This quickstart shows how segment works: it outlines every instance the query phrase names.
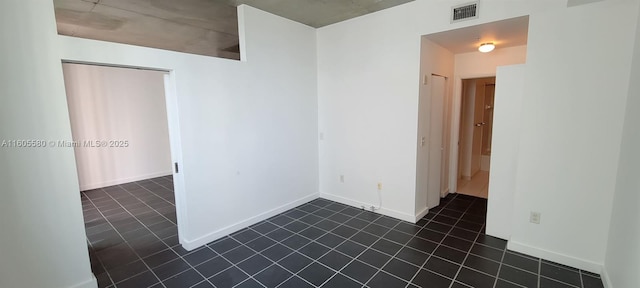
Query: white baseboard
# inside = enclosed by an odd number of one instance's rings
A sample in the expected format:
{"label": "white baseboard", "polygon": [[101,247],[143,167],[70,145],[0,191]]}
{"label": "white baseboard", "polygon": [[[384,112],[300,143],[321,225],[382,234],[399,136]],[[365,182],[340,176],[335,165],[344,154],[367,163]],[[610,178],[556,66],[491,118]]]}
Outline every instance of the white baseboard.
{"label": "white baseboard", "polygon": [[611,281],[610,277],[606,268],[606,266],[603,266],[602,272],[600,273],[601,275],[601,279],[603,280],[604,288],[614,288],[614,287]]}
{"label": "white baseboard", "polygon": [[[363,205],[366,207],[377,206],[377,204],[368,203],[362,202],[347,198],[327,193],[320,193],[320,197],[354,207],[360,209]],[[381,214],[398,219],[414,223],[416,222],[416,215],[412,215],[389,209],[383,207],[378,210],[374,212]]]}
{"label": "white baseboard", "polygon": [[319,198],[319,194],[315,193],[283,205],[247,219],[236,223],[198,238],[192,240],[184,239],[180,239],[180,243],[186,250],[191,251],[204,245],[252,225],[286,211],[318,198]]}
{"label": "white baseboard", "polygon": [[91,279],[88,280],[72,286],[69,288],[97,288],[98,286],[97,280],[96,278],[92,273],[91,275]]}
{"label": "white baseboard", "polygon": [[415,219],[416,220],[412,222],[415,223],[416,223],[426,215],[428,214],[429,210],[428,206],[427,208],[426,206],[423,210],[416,214]]}
{"label": "white baseboard", "polygon": [[521,243],[511,240],[509,240],[506,247],[511,250],[536,257],[583,270],[594,273],[600,274],[603,270],[603,264],[562,254]]}
{"label": "white baseboard", "polygon": [[152,173],[123,178],[115,179],[108,180],[94,183],[80,183],[80,190],[84,191],[101,188],[122,184],[127,183],[165,176],[172,175],[173,171],[170,170],[166,171]]}

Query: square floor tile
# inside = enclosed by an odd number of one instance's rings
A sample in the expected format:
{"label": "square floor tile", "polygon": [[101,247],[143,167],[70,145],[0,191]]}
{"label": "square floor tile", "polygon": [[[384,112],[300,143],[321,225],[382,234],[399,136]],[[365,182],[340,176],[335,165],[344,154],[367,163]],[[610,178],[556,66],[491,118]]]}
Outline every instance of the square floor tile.
{"label": "square floor tile", "polygon": [[491,260],[470,254],[467,257],[464,263],[464,266],[486,273],[495,277],[497,274],[500,264]]}
{"label": "square floor tile", "polygon": [[311,258],[316,259],[317,259],[329,251],[330,249],[324,246],[314,242],[312,242],[307,245],[299,249],[298,251],[303,254],[306,255]]}
{"label": "square floor tile", "polygon": [[449,287],[453,280],[429,271],[422,269],[418,273],[412,281],[411,283],[416,285],[420,287]]}
{"label": "square floor tile", "polygon": [[240,269],[247,273],[247,274],[252,275],[268,267],[274,263],[265,257],[261,255],[257,254],[249,258],[242,262],[237,265]]}
{"label": "square floor tile", "polygon": [[396,258],[404,260],[417,266],[422,266],[429,257],[429,255],[425,253],[416,250],[408,247],[403,247],[395,256]]}
{"label": "square floor tile", "polygon": [[418,270],[420,268],[414,265],[396,259],[392,259],[383,267],[383,271],[387,272],[406,281],[410,281]]}
{"label": "square floor tile", "polygon": [[318,261],[335,270],[338,271],[353,259],[353,258],[350,257],[338,252],[332,251],[330,251],[318,260]]}
{"label": "square floor tile", "polygon": [[254,276],[254,278],[267,287],[275,287],[294,275],[279,266],[274,264],[261,272]]}
{"label": "square floor tile", "polygon": [[382,253],[371,249],[368,249],[358,257],[356,258],[359,260],[365,263],[378,268],[382,268],[391,257],[391,256]]}
{"label": "square floor tile", "polygon": [[538,284],[538,276],[534,274],[515,268],[513,268],[507,265],[502,265],[499,272],[498,277],[501,279],[520,285],[527,287],[531,287],[535,288]]}
{"label": "square floor tile", "polygon": [[375,275],[367,284],[368,287],[375,288],[380,288],[401,287],[405,287],[408,283],[388,274],[385,272],[381,271]]}
{"label": "square floor tile", "polygon": [[363,285],[359,283],[340,274],[337,274],[328,281],[322,286],[320,287],[327,288],[359,288]]}
{"label": "square floor tile", "polygon": [[222,288],[227,288],[232,287],[246,280],[249,276],[237,268],[233,267],[228,269],[221,272],[215,276],[208,279],[215,287]]}
{"label": "square floor tile", "polygon": [[246,247],[247,246],[252,249],[259,252],[264,250],[277,243],[275,241],[263,236],[256,239],[250,242],[246,243]]}
{"label": "square floor tile", "polygon": [[319,286],[325,282],[328,279],[336,273],[333,271],[317,263],[313,263],[298,273],[299,277],[303,278],[314,285]]}
{"label": "square floor tile", "polygon": [[186,271],[172,277],[162,282],[166,288],[176,288],[189,287],[198,283],[205,280],[195,269],[190,269]]}
{"label": "square floor tile", "polygon": [[283,245],[279,244],[275,244],[274,246],[263,251],[261,254],[273,261],[277,261],[285,257],[291,253],[293,252],[293,250]]}
{"label": "square floor tile", "polygon": [[298,272],[307,266],[312,262],[312,260],[305,256],[296,252],[295,252],[290,255],[284,258],[277,263],[279,264],[290,271],[294,273]]}
{"label": "square floor tile", "polygon": [[385,239],[380,239],[370,247],[372,248],[385,253],[392,256],[396,254],[402,247],[402,246],[393,242],[389,241]]}
{"label": "square floor tile", "polygon": [[341,272],[358,281],[364,284],[364,283],[368,282],[369,279],[375,275],[378,270],[377,269],[357,260],[356,260],[345,266]]}
{"label": "square floor tile", "polygon": [[453,279],[457,273],[460,267],[460,265],[434,256],[434,257],[429,258],[424,267],[426,269],[437,273]]}
{"label": "square floor tile", "polygon": [[466,284],[472,287],[477,288],[493,288],[495,281],[495,277],[490,276],[464,267],[462,267],[457,276],[455,280]]}
{"label": "square floor tile", "polygon": [[212,259],[207,261],[206,261],[199,265],[194,268],[199,271],[203,276],[208,277],[212,276],[232,266],[233,265],[222,257],[216,257]]}
{"label": "square floor tile", "polygon": [[579,272],[574,270],[570,270],[551,264],[545,263],[547,262],[542,262],[540,268],[540,275],[572,285],[577,286],[581,285],[581,280]]}
{"label": "square floor tile", "polygon": [[296,276],[295,276],[291,278],[290,278],[278,287],[279,288],[312,288],[315,286],[313,286],[307,282]]}

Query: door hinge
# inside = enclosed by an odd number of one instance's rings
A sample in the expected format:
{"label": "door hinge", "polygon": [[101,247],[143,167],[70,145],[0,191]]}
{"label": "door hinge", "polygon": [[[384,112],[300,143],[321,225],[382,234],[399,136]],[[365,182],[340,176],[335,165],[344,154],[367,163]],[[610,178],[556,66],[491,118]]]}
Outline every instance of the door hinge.
{"label": "door hinge", "polygon": [[176,162],[174,163],[175,173],[179,173],[179,166],[178,162]]}

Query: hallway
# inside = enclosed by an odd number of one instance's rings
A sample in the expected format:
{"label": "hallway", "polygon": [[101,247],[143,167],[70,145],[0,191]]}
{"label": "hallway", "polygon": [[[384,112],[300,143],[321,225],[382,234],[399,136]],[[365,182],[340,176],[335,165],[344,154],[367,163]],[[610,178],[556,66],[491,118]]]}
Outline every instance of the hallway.
{"label": "hallway", "polygon": [[471,180],[459,179],[458,186],[458,193],[461,194],[483,198],[488,199],[489,172],[489,171],[480,170],[473,176]]}

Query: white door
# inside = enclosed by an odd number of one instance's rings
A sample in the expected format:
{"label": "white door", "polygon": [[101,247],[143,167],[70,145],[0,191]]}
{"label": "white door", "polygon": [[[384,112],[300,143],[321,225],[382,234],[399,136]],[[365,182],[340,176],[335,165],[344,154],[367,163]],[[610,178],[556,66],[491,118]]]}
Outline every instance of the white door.
{"label": "white door", "polygon": [[428,208],[432,208],[438,206],[440,202],[440,197],[442,188],[442,183],[441,179],[442,175],[443,140],[444,124],[444,107],[446,88],[446,78],[441,76],[433,75],[432,74],[430,123],[429,144],[428,180],[428,189],[427,204]]}

